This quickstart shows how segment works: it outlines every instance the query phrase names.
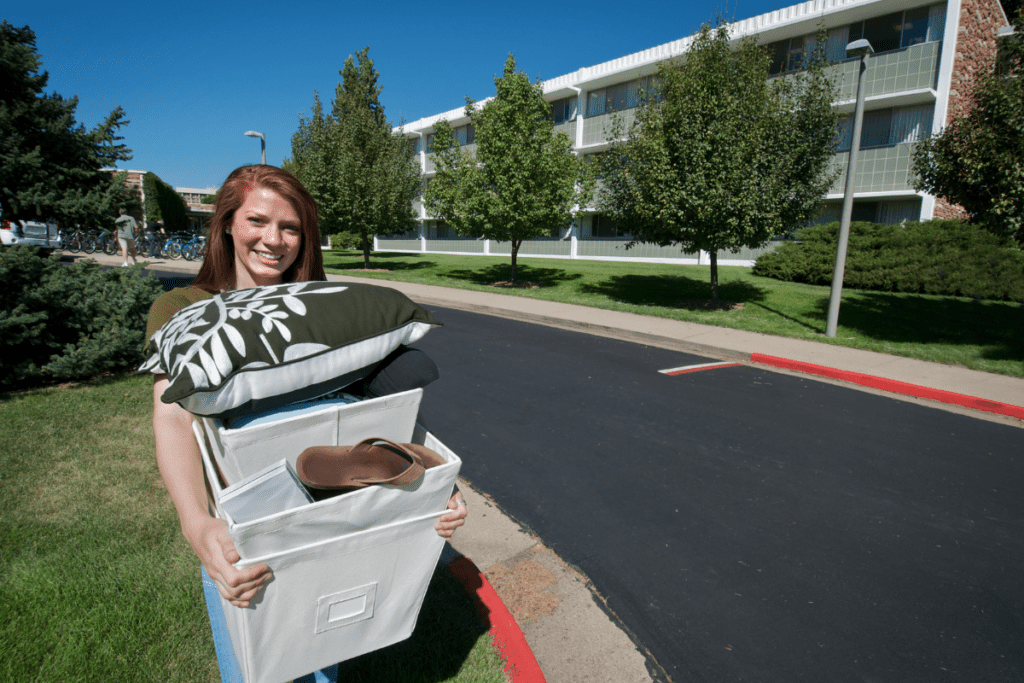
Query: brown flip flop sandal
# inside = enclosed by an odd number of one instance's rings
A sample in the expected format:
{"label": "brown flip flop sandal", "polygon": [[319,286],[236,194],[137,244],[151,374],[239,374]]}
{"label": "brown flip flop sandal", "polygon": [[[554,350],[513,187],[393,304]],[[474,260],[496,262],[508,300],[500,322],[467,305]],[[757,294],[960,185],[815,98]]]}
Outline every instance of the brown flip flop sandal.
{"label": "brown flip flop sandal", "polygon": [[406,485],[417,481],[426,469],[446,462],[438,454],[431,450],[415,444],[398,444],[385,439],[370,437],[353,446],[322,446],[306,448],[299,456],[296,463],[296,473],[303,484],[312,489],[346,492],[377,484]]}

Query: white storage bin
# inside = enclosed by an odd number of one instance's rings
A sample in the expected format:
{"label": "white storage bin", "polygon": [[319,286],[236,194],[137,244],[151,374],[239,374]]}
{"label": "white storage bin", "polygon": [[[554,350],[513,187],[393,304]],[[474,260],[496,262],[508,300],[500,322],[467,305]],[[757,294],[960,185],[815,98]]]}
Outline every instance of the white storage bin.
{"label": "white storage bin", "polygon": [[225,519],[242,560],[236,566],[266,563],[275,576],[249,608],[238,608],[220,599],[237,658],[247,683],[280,683],[400,641],[411,636],[428,585],[445,542],[433,529],[437,518],[444,514],[462,461],[430,433],[417,426],[407,442],[420,443],[438,452],[447,463],[426,470],[419,482],[406,486],[371,486],[243,524],[236,524],[218,503],[223,488],[214,466],[207,430],[196,422],[192,425],[202,453],[211,495],[219,516]]}
{"label": "white storage bin", "polygon": [[227,485],[234,484],[284,458],[293,466],[302,450],[311,446],[353,445],[365,438],[376,436],[400,443],[411,442],[423,389],[413,390],[348,404],[327,404],[324,409],[284,418],[275,422],[231,429],[218,419],[206,417],[199,418],[206,432],[214,460]]}

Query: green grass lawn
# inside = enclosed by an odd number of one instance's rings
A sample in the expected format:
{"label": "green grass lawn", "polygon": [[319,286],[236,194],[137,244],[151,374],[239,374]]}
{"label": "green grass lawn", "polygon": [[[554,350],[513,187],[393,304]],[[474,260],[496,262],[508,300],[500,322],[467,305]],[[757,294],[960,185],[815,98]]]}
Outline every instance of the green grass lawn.
{"label": "green grass lawn", "polygon": [[[115,378],[89,386],[57,387],[0,397],[0,559],[0,681],[82,683],[102,681],[216,682],[220,680],[199,577],[199,565],[180,532],[177,519],[157,471],[151,426],[151,378],[131,376]],[[435,574],[412,639],[343,664],[340,680],[498,683],[507,680],[489,634],[463,588],[444,569]]]}
{"label": "green grass lawn", "polygon": [[1019,304],[939,296],[844,290],[836,338],[824,337],[830,290],[826,287],[789,283],[752,275],[749,267],[719,267],[720,298],[738,305],[730,310],[705,310],[710,293],[709,266],[671,265],[531,258],[518,260],[518,279],[533,282],[536,288],[499,288],[490,284],[510,279],[509,256],[464,256],[376,252],[371,255],[371,269],[384,269],[388,272],[363,271],[362,254],[355,252],[324,252],[325,266],[329,272],[493,292],[681,320],[858,348],[1024,378],[1024,311]]}

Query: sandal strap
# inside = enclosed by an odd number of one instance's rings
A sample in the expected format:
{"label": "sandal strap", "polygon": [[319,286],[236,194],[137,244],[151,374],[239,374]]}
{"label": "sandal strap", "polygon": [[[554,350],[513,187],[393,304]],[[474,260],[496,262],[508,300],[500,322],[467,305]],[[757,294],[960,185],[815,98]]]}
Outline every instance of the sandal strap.
{"label": "sandal strap", "polygon": [[379,448],[384,447],[409,457],[412,461],[404,471],[392,477],[386,478],[353,478],[353,481],[364,485],[385,484],[402,486],[413,483],[421,477],[426,469],[420,455],[400,444],[378,437],[371,437],[361,441],[351,448],[351,453],[360,450],[369,450],[375,447]]}

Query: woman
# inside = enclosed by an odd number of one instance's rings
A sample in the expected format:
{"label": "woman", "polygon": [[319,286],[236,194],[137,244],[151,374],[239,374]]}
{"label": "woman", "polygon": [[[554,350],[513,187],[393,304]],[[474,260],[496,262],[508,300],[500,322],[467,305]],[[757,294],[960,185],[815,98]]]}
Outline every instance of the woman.
{"label": "woman", "polygon": [[[244,166],[232,172],[222,186],[210,230],[208,255],[192,286],[165,293],[152,307],[147,328],[147,340],[177,311],[192,303],[225,291],[286,282],[326,280],[323,268],[315,202],[298,180],[283,170],[270,166]],[[159,400],[169,382],[165,374],[155,375],[153,423],[158,467],[177,512],[184,535],[222,597],[238,607],[246,607],[273,576],[265,564],[239,569],[232,565],[240,559],[229,534],[227,524],[209,513],[201,455],[191,427],[192,415],[176,404],[166,404]],[[457,490],[447,505],[453,511],[440,518],[435,527],[439,535],[449,539],[457,527],[463,525],[467,510]]]}

